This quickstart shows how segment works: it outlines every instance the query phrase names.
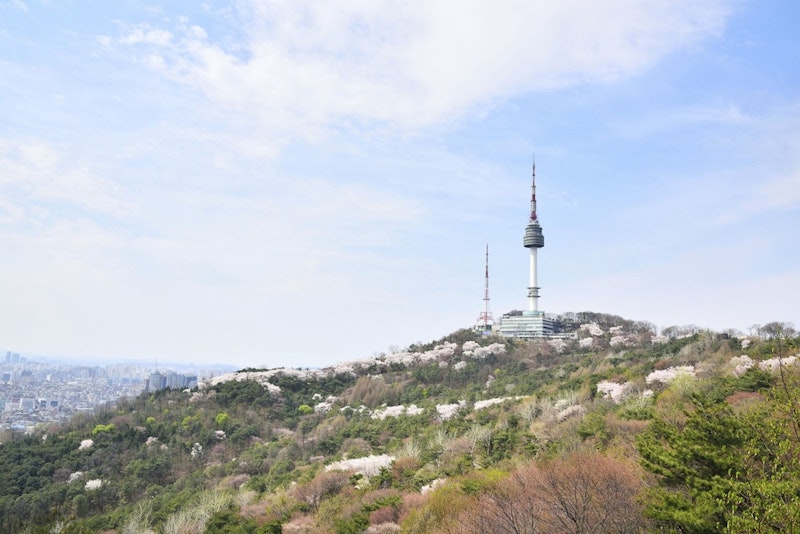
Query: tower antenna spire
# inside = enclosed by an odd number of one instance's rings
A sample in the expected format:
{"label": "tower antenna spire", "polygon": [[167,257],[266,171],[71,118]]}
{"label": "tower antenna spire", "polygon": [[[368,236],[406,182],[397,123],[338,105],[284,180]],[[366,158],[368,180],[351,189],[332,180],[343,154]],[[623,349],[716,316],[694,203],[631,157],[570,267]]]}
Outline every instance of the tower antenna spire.
{"label": "tower antenna spire", "polygon": [[489,253],[488,244],[486,245],[485,260],[485,279],[483,300],[484,304],[483,310],[480,314],[473,329],[483,335],[487,335],[491,334],[494,321],[489,304],[490,299],[489,294]]}
{"label": "tower antenna spire", "polygon": [[532,170],[532,187],[531,206],[531,210],[530,221],[533,222],[537,221],[536,196],[535,173],[535,153],[533,157]]}

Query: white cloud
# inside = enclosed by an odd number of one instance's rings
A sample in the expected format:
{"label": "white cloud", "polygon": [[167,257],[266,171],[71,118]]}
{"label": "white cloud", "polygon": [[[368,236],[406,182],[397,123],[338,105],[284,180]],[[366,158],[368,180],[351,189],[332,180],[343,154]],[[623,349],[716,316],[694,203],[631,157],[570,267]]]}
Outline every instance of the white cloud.
{"label": "white cloud", "polygon": [[675,132],[699,126],[740,126],[744,127],[757,124],[759,118],[747,114],[734,104],[729,103],[720,105],[702,105],[667,107],[623,122],[615,128],[614,133],[629,138],[642,138],[649,137],[667,132]]}
{"label": "white cloud", "polygon": [[122,41],[126,44],[150,44],[163,47],[170,45],[173,39],[173,34],[169,31],[158,29],[153,29],[146,25],[133,28]]}
{"label": "white cloud", "polygon": [[800,206],[800,166],[784,176],[780,176],[757,187],[757,196],[758,204],[766,209],[775,209],[779,210],[794,209]]}
{"label": "white cloud", "polygon": [[230,37],[211,39],[206,28],[182,22],[170,30],[135,25],[121,40],[124,44],[149,45],[158,52],[149,60],[169,77],[206,95],[211,101],[251,116],[275,136],[316,137],[335,125],[380,123],[412,128],[439,123],[473,113],[519,92],[542,91],[588,82],[611,82],[637,74],[669,53],[721,32],[730,10],[731,1],[719,0],[702,4],[687,0],[658,4],[636,0],[620,0],[589,4],[575,0],[555,3],[535,3],[510,0],[490,4],[476,1],[303,3],[291,2],[243,3],[237,14],[245,37],[233,42]]}
{"label": "white cloud", "polygon": [[15,8],[25,12],[29,11],[28,6],[21,0],[10,0],[5,2],[0,2],[0,9],[7,8]]}
{"label": "white cloud", "polygon": [[39,140],[24,140],[20,141],[0,138],[0,195],[5,198],[5,202],[14,203],[25,209],[36,206],[46,210],[46,203],[63,203],[93,212],[110,214],[119,212],[128,207],[120,200],[115,182],[100,176],[88,168],[60,153],[58,148]]}
{"label": "white cloud", "polygon": [[[156,354],[206,354],[227,348],[261,355],[264,325],[278,325],[288,317],[302,317],[308,309],[321,306],[352,317],[386,300],[399,304],[395,289],[379,287],[380,270],[399,268],[403,261],[385,259],[372,250],[400,233],[426,224],[426,207],[404,195],[366,184],[328,182],[314,176],[301,181],[273,174],[249,185],[195,182],[199,187],[143,181],[132,187],[104,179],[66,157],[59,148],[40,141],[0,141],[0,245],[4,252],[0,268],[0,287],[7,298],[0,305],[0,320],[14,335],[9,341],[39,353],[71,351],[97,355],[111,350],[129,357]],[[339,323],[328,321],[316,328],[322,339],[342,331]]]}

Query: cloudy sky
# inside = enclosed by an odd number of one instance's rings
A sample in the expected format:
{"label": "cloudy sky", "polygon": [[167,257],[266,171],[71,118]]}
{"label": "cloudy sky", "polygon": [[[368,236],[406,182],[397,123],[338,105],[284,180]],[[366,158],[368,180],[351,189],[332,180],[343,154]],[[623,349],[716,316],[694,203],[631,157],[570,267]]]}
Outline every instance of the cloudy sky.
{"label": "cloudy sky", "polygon": [[539,252],[540,307],[549,312],[596,310],[665,326],[691,324],[722,330],[778,320],[800,324],[800,8],[795,0],[493,0],[393,0],[184,2],[0,0],[0,348],[22,352],[106,360],[125,358],[263,366],[320,366],[434,339],[475,322],[483,306],[484,247],[490,247],[490,295],[494,316],[526,306],[527,252],[521,245],[528,214],[531,163],[535,152],[539,214],[547,245]]}

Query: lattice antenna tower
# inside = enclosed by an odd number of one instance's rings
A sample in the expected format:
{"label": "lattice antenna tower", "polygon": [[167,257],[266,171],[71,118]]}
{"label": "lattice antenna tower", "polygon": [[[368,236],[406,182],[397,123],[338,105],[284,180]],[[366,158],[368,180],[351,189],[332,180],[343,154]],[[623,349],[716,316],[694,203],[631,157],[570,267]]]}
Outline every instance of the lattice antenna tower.
{"label": "lattice antenna tower", "polygon": [[486,245],[485,260],[485,278],[483,302],[484,302],[483,310],[480,314],[475,324],[474,329],[484,335],[488,335],[491,334],[494,321],[490,307],[489,286],[489,257],[488,244]]}

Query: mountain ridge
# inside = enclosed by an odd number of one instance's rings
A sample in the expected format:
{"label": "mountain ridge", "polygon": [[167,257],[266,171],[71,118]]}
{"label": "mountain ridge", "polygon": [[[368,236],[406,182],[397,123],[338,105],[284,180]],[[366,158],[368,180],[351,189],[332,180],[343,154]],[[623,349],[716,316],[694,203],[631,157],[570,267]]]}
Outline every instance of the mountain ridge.
{"label": "mountain ridge", "polygon": [[[470,330],[459,330],[438,340],[395,353],[337,364],[326,369],[245,369],[209,380],[192,390],[163,390],[120,401],[116,406],[28,436],[10,436],[0,447],[0,458],[8,473],[0,487],[0,528],[10,532],[360,532],[461,532],[499,518],[469,516],[477,503],[489,504],[502,492],[525,494],[522,479],[542,482],[548,469],[577,478],[588,475],[575,471],[579,456],[607,476],[593,483],[616,481],[631,493],[606,507],[632,507],[631,532],[672,524],[642,505],[646,482],[657,486],[664,474],[645,468],[658,460],[644,458],[641,440],[678,407],[692,404],[692,395],[715,393],[728,406],[769,401],[767,394],[792,372],[799,339],[787,323],[770,323],[750,337],[677,326],[660,337],[644,323],[597,313],[597,321],[574,327],[575,338],[529,341],[481,336]],[[451,508],[436,508],[446,498],[454,499]],[[668,439],[652,438],[664,448]],[[725,400],[738,394],[736,404]]]}

